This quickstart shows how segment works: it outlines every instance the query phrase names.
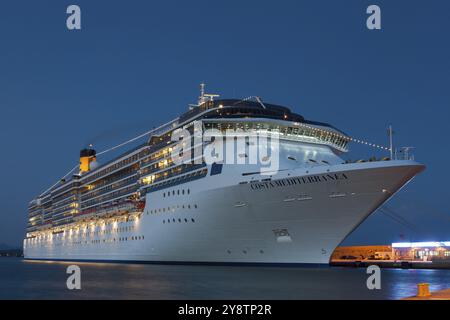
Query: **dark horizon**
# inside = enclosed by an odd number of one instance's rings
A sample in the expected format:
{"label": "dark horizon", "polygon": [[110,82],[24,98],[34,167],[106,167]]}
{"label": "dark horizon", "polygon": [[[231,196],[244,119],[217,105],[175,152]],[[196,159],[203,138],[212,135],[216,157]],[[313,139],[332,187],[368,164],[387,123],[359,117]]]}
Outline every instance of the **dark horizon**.
{"label": "dark horizon", "polygon": [[[38,2],[20,0],[5,3],[0,14],[0,37],[2,41],[0,56],[0,96],[2,145],[3,155],[0,159],[3,175],[0,187],[2,206],[0,232],[0,242],[13,247],[21,247],[26,225],[28,202],[55,182],[78,162],[79,150],[91,142],[100,151],[124,141],[172,119],[187,110],[188,104],[196,102],[199,84],[206,81],[207,91],[220,94],[222,98],[242,98],[257,95],[267,102],[287,106],[307,119],[329,123],[353,137],[382,145],[388,145],[387,126],[393,124],[395,146],[413,146],[416,159],[428,168],[397,194],[386,206],[409,223],[402,224],[377,211],[345,240],[343,244],[380,244],[398,241],[449,241],[450,213],[447,160],[450,156],[446,131],[450,117],[450,44],[447,38],[449,3],[409,1],[375,1],[382,9],[382,29],[373,31],[366,29],[366,9],[373,1],[350,0],[344,6],[332,1],[250,1],[243,3],[236,0],[212,4],[203,0],[184,2],[167,1],[150,3],[146,1],[117,2],[76,0],[82,11],[82,31],[68,31],[65,24],[67,6],[73,2],[42,0]],[[353,160],[389,155],[385,152],[353,143],[348,158]]]}

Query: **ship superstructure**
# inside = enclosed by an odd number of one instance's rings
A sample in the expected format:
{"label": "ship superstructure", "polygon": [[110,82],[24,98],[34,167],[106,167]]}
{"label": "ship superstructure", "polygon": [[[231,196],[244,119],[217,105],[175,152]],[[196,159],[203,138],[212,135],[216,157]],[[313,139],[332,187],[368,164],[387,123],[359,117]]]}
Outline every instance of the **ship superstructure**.
{"label": "ship superstructure", "polygon": [[[217,99],[217,95],[207,95],[203,87],[199,103],[178,118],[150,132],[148,140],[105,164],[98,165],[95,150],[91,147],[81,150],[79,172],[48,190],[31,201],[29,205],[29,220],[24,247],[25,257],[29,259],[169,262],[234,263],[327,263],[334,248],[369,215],[425,167],[408,158],[400,160],[388,158],[383,160],[357,163],[346,163],[340,156],[347,151],[351,138],[343,132],[328,124],[308,120],[285,107],[263,102],[259,98],[239,100],[231,99]],[[261,172],[261,164],[228,164],[223,161],[209,163],[195,159],[196,153],[192,151],[192,162],[176,163],[173,158],[173,149],[180,143],[172,138],[175,131],[182,129],[194,137],[199,125],[204,130],[213,129],[224,134],[229,130],[257,134],[276,134],[279,143],[276,147],[279,158],[278,167],[271,172]],[[236,150],[237,157],[248,158],[249,141]],[[215,140],[201,143],[200,150],[220,142]]]}

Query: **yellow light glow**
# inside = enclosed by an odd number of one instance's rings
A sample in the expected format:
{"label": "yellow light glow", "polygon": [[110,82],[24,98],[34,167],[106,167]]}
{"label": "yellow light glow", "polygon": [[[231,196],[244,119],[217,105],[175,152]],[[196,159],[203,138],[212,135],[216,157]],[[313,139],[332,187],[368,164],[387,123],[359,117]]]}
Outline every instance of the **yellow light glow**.
{"label": "yellow light glow", "polygon": [[155,179],[155,175],[153,175],[145,177],[142,181],[144,184],[148,184],[153,183]]}

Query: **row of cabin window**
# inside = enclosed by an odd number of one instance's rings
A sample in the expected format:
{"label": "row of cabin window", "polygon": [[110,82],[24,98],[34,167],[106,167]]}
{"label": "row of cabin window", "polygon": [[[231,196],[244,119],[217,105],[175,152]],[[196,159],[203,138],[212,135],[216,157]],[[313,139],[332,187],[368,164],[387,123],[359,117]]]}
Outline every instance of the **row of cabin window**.
{"label": "row of cabin window", "polygon": [[[180,224],[182,221],[182,219],[178,218],[180,219],[177,219],[173,218],[172,220],[170,219],[167,220],[167,223],[172,223],[170,222],[173,221],[171,222],[176,223],[177,220]],[[188,220],[189,219],[184,218],[184,222],[186,222],[187,224]],[[191,222],[195,223],[195,219],[191,218]],[[166,220],[163,220],[163,224],[165,224],[166,222]]]}
{"label": "row of cabin window", "polygon": [[[180,205],[178,205],[171,207],[167,207],[156,209],[150,210],[150,214],[155,214],[163,212],[163,213],[167,211],[167,212],[174,211],[176,210],[174,209],[180,209]],[[190,204],[188,205],[181,205],[181,209],[186,209],[184,208],[191,209],[191,205]],[[192,206],[195,209],[199,208],[198,207],[197,203]],[[148,215],[148,212],[147,213]]]}
{"label": "row of cabin window", "polygon": [[[82,232],[81,234],[76,233],[73,237],[85,236],[94,235],[109,234],[113,233],[128,232],[132,231],[134,228],[133,226],[129,226],[127,227],[123,227],[115,228],[107,230],[89,231],[85,232],[87,233]],[[37,242],[51,242],[51,240],[43,239],[37,239]],[[60,233],[62,234],[57,234],[56,233],[55,238],[62,238],[64,234]]]}
{"label": "row of cabin window", "polygon": [[86,200],[106,193],[112,190],[117,189],[124,186],[135,183],[136,182],[136,178],[132,176],[128,178],[99,189],[93,192],[86,195],[82,196],[81,200],[86,202]]}
{"label": "row of cabin window", "polygon": [[69,203],[71,203],[77,200],[77,196],[73,196],[63,201],[61,201],[58,203],[53,202],[52,205],[53,210],[58,209],[56,208],[61,207]]}
{"label": "row of cabin window", "polygon": [[139,188],[135,185],[131,185],[131,186],[125,188],[119,191],[116,191],[112,193],[102,196],[93,200],[89,200],[83,203],[82,205],[82,209],[89,207],[101,202],[111,200],[127,194],[137,190]]}
{"label": "row of cabin window", "polygon": [[123,160],[115,164],[104,169],[85,180],[84,183],[88,183],[100,177],[118,169],[122,167],[138,160],[140,155],[136,154]]}
{"label": "row of cabin window", "polygon": [[52,197],[50,205],[52,203],[56,203],[65,199],[69,197],[76,196],[78,193],[78,189],[75,189],[71,191],[67,193],[67,192],[61,195],[54,197]]}
{"label": "row of cabin window", "polygon": [[125,227],[121,227],[103,230],[92,231],[88,231],[84,234],[89,235],[94,235],[107,234],[124,232],[128,232],[133,230],[134,228],[134,226],[129,226]]}
{"label": "row of cabin window", "polygon": [[[172,193],[172,196],[179,195],[180,195],[180,191],[179,189],[176,191],[174,190],[166,192],[163,193],[163,197],[169,197]],[[182,189],[181,192],[182,195],[186,194],[185,193],[185,189]],[[190,193],[190,189],[187,189],[186,193],[189,195]]]}
{"label": "row of cabin window", "polygon": [[[144,240],[144,236],[143,235],[141,236],[136,236],[130,237],[130,240]],[[119,241],[128,241],[128,237],[121,237],[123,238],[119,238]],[[115,237],[114,240],[115,242]]]}
{"label": "row of cabin window", "polygon": [[[144,240],[145,238],[143,235],[141,236],[134,236],[130,237],[130,241],[140,240]],[[90,243],[93,244],[101,243],[102,241],[102,240],[98,239],[96,240],[91,240]],[[118,238],[117,241],[127,241],[129,240],[128,237],[120,237],[122,238]],[[35,246],[33,247],[41,246],[45,246],[42,244],[38,243],[36,244],[32,244],[29,246]],[[74,241],[76,242],[72,242],[72,244],[77,244],[81,245],[82,243],[82,241]],[[53,244],[56,246],[60,246],[64,243],[56,243],[58,244]],[[117,238],[109,239],[109,240],[113,240],[110,242],[115,242]],[[104,239],[103,238],[103,243],[106,243],[108,239]],[[84,241],[85,244],[88,244],[88,241]]]}
{"label": "row of cabin window", "polygon": [[[111,175],[105,177],[90,185],[94,188],[92,189],[97,189],[109,184],[111,184],[126,177],[131,176],[136,174],[139,167],[138,165],[134,165],[121,170]],[[91,191],[86,187],[90,184],[86,183],[84,189],[81,190],[81,193],[84,194]]]}

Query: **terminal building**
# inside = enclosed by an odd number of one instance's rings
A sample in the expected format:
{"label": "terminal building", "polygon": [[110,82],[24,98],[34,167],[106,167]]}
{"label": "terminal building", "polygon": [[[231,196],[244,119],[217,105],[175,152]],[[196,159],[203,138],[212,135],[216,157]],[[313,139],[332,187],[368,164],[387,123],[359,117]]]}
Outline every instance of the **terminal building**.
{"label": "terminal building", "polygon": [[391,247],[392,247],[393,256],[398,260],[420,260],[424,261],[441,260],[450,260],[450,241],[446,241],[442,242],[411,242],[393,243]]}
{"label": "terminal building", "polygon": [[391,245],[357,246],[344,246],[336,248],[331,258],[332,261],[341,260],[390,260],[394,261],[398,260],[417,261],[450,261],[450,241],[445,241],[441,242],[410,242],[392,243]]}

